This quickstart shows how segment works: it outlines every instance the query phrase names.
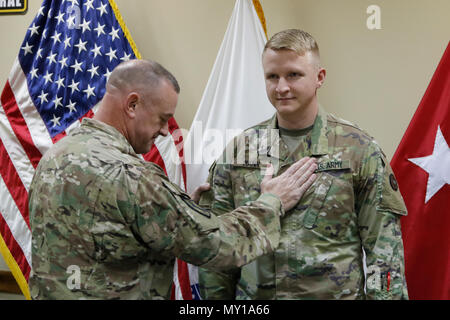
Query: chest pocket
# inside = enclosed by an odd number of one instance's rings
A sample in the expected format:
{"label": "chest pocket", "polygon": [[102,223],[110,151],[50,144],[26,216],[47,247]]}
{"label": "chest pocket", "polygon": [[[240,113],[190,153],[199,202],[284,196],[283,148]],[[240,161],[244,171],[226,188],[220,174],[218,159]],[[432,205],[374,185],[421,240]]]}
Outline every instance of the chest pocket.
{"label": "chest pocket", "polygon": [[338,236],[340,232],[344,230],[343,225],[348,225],[353,222],[354,214],[354,199],[351,170],[349,161],[328,161],[324,162],[319,162],[317,171],[318,177],[312,188],[312,193],[309,194],[309,199],[305,198],[305,204],[308,204],[307,208],[302,220],[303,227],[306,229],[313,229],[322,234],[329,236]]}
{"label": "chest pocket", "polygon": [[316,190],[314,191],[313,196],[311,203],[306,212],[303,219],[303,226],[307,229],[312,229],[316,224],[317,217],[324,206],[325,200],[332,183],[332,179],[326,175],[321,174],[318,179]]}

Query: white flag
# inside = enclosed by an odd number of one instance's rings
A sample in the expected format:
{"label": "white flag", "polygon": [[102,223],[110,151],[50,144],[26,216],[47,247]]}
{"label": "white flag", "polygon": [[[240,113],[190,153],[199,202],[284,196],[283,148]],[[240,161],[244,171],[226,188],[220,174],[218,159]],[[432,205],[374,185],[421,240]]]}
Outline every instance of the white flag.
{"label": "white flag", "polygon": [[198,186],[206,181],[209,167],[222,153],[227,143],[235,136],[247,128],[252,126],[273,116],[274,110],[266,95],[261,56],[266,40],[266,36],[258,15],[251,0],[237,0],[222,43],[205,90],[185,143],[185,159],[187,174],[187,189],[190,194]]}

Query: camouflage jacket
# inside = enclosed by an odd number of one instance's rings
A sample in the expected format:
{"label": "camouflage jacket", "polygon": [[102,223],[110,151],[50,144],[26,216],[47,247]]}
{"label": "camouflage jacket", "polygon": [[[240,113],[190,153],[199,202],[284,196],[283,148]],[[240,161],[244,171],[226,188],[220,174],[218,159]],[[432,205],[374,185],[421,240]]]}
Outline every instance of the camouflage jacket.
{"label": "camouflage jacket", "polygon": [[[279,246],[274,253],[266,255],[243,267],[229,272],[211,272],[200,269],[200,285],[203,298],[208,299],[408,299],[404,271],[404,257],[400,226],[400,216],[406,215],[406,209],[390,166],[384,154],[372,138],[349,122],[339,119],[320,108],[312,129],[302,140],[296,151],[291,154],[278,133],[276,116],[245,131],[228,146],[222,158],[211,167],[209,179],[212,189],[202,197],[200,204],[212,208],[214,213],[221,214],[255,199],[259,196],[262,164],[271,162],[279,174],[304,155],[318,158],[317,179],[304,195],[296,207],[286,213],[281,222],[282,233]],[[367,269],[367,282],[365,279],[363,249],[366,257]]]}
{"label": "camouflage jacket", "polygon": [[30,220],[32,233],[32,270],[29,282],[32,299],[170,299],[173,272],[174,258],[178,257],[192,264],[217,270],[244,265],[258,256],[273,251],[279,241],[281,204],[279,198],[270,194],[265,194],[246,206],[219,217],[201,208],[177,186],[169,182],[161,168],[154,164],[146,162],[135,153],[125,137],[112,127],[92,119],[84,119],[80,128],[53,146],[40,161],[31,185],[29,195]]}

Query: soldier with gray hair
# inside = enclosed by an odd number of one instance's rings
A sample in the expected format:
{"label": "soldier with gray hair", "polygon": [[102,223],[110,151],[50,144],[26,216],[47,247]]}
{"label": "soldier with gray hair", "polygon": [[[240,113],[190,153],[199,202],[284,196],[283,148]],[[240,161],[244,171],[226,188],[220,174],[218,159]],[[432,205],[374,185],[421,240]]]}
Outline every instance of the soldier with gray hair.
{"label": "soldier with gray hair", "polygon": [[[326,112],[318,103],[317,92],[324,82],[327,71],[321,66],[318,45],[311,35],[299,29],[288,29],[275,34],[266,44],[262,56],[267,95],[277,112],[272,118],[245,131],[243,135],[253,132],[275,129],[280,131],[267,150],[259,150],[258,163],[272,162],[276,175],[283,173],[296,161],[307,156],[318,160],[317,179],[295,207],[282,218],[280,244],[273,253],[266,254],[246,266],[225,272],[200,271],[200,289],[204,299],[408,299],[404,270],[404,257],[399,218],[407,212],[393,173],[383,152],[373,138],[355,125]],[[218,162],[211,168],[208,180],[213,188],[202,196],[200,203],[217,214],[224,213],[260,196],[259,184],[262,179],[258,166],[251,165],[222,164]],[[251,150],[257,148],[250,142],[246,149]],[[367,275],[364,270],[364,252],[366,256]],[[271,152],[272,148],[278,150],[277,154]]]}
{"label": "soldier with gray hair", "polygon": [[180,89],[175,77],[158,63],[144,60],[132,60],[118,65],[111,74],[106,87],[106,92],[93,119],[83,119],[80,127],[51,147],[42,158],[36,170],[29,192],[30,223],[32,232],[32,268],[29,283],[32,299],[170,299],[175,256],[192,264],[219,270],[245,265],[259,256],[273,251],[279,244],[280,216],[293,207],[315,178],[313,172],[317,167],[314,160],[306,158],[299,161],[284,175],[274,178],[268,173],[261,185],[261,196],[249,203],[219,217],[197,205],[199,194],[206,186],[198,188],[191,197],[167,179],[162,169],[155,164],[144,161],[139,155],[148,152],[158,135],[168,135],[168,121],[174,114]]}

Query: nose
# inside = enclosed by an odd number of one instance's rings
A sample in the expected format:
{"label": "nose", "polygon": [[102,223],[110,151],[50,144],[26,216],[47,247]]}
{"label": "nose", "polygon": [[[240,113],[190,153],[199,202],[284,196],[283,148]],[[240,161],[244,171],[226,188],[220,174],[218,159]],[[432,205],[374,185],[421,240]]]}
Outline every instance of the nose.
{"label": "nose", "polygon": [[160,129],[159,133],[161,134],[159,135],[166,136],[167,136],[169,132],[168,123],[167,121],[164,126]]}
{"label": "nose", "polygon": [[276,87],[276,92],[280,94],[284,94],[288,92],[289,92],[290,89],[288,83],[285,78],[281,77],[280,77]]}

